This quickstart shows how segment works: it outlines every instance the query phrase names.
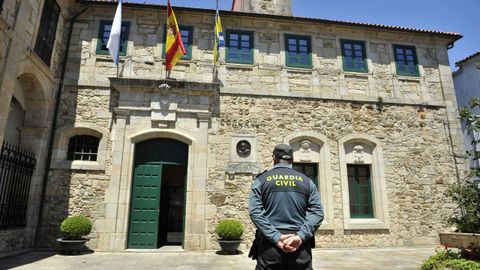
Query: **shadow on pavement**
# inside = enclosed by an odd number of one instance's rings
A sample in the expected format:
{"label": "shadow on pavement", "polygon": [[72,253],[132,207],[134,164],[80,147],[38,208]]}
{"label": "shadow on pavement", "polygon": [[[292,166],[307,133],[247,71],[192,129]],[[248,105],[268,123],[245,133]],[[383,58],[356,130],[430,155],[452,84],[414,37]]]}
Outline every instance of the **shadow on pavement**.
{"label": "shadow on pavement", "polygon": [[[25,253],[20,255],[8,257],[0,259],[0,270],[5,270],[30,264],[46,259],[53,256],[58,255],[64,257],[71,257],[74,255],[61,255],[57,252],[51,252],[31,251],[33,252]],[[92,250],[88,250],[73,256],[79,256],[92,254],[95,252]]]}

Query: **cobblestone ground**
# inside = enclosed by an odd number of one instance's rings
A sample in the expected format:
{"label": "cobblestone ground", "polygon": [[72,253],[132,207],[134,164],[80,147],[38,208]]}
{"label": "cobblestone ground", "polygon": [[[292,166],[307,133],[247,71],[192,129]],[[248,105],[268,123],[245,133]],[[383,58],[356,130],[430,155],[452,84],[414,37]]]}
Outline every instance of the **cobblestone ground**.
{"label": "cobblestone ground", "polygon": [[[98,252],[76,256],[64,256],[53,253],[35,252],[0,260],[0,269],[64,270],[95,270],[99,269],[126,270],[131,269],[140,270],[144,269],[187,270],[212,270],[216,269],[235,270],[254,269],[255,262],[248,258],[246,253],[235,255],[224,255],[218,254],[213,251],[201,252],[159,252],[146,253],[142,252],[122,252],[116,253]],[[390,269],[417,270],[425,259],[434,253],[434,247],[430,248],[393,248],[371,249],[314,249],[314,269],[319,270],[386,270]]]}

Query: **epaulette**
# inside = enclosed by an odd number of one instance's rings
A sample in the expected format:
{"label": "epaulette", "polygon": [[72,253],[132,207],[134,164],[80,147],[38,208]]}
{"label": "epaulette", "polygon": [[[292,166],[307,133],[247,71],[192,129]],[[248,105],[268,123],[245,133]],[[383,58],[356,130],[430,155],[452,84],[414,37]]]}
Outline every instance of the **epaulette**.
{"label": "epaulette", "polygon": [[264,171],[258,174],[257,174],[255,178],[257,178],[267,172],[269,170],[264,170]]}

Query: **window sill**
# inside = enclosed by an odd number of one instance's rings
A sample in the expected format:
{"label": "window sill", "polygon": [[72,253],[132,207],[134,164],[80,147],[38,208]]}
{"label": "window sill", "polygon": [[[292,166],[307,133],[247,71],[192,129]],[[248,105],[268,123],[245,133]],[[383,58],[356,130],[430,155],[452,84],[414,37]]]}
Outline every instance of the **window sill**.
{"label": "window sill", "polygon": [[421,77],[419,76],[413,76],[399,75],[395,75],[395,77],[399,80],[403,81],[407,81],[420,82],[421,81]]}
{"label": "window sill", "polygon": [[357,77],[368,78],[371,74],[367,72],[363,72],[359,71],[360,72],[347,71],[343,71],[344,76],[347,77]]}
{"label": "window sill", "polygon": [[227,68],[232,69],[241,69],[252,70],[256,67],[255,66],[254,64],[248,64],[234,63],[230,63],[226,62],[225,65]]}
{"label": "window sill", "polygon": [[288,71],[287,72],[297,73],[301,73],[310,74],[314,71],[314,69],[310,67],[300,68],[302,67],[293,67],[287,66],[283,68]]}
{"label": "window sill", "polygon": [[99,162],[93,161],[81,161],[77,160],[79,161],[63,161],[55,162],[55,164],[52,164],[52,168],[55,169],[76,170],[101,171],[105,170],[104,166],[102,166]]}
{"label": "window sill", "polygon": [[[112,57],[108,54],[96,54],[96,58],[98,61],[105,62],[112,62],[113,64],[113,60]],[[125,62],[125,58],[128,56],[120,56],[119,58],[119,62],[121,63]]]}
{"label": "window sill", "polygon": [[356,219],[353,219],[345,220],[344,229],[347,230],[390,230],[389,225],[385,222],[379,219],[371,218],[360,218]]}

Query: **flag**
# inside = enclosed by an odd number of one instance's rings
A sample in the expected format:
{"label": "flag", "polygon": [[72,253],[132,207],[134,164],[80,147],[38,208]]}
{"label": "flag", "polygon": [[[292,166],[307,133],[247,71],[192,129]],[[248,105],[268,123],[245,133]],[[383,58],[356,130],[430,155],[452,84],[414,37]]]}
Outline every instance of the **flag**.
{"label": "flag", "polygon": [[112,58],[116,65],[118,66],[119,62],[120,44],[121,40],[122,18],[122,0],[119,0],[114,19],[111,28],[109,39],[107,43],[107,47]]}
{"label": "flag", "polygon": [[215,37],[214,56],[214,63],[215,65],[218,61],[219,56],[220,52],[220,46],[224,46],[225,44],[222,26],[219,11],[217,6],[217,9],[215,19]]}
{"label": "flag", "polygon": [[243,11],[242,7],[243,5],[243,0],[233,0],[232,7],[232,11]]}
{"label": "flag", "polygon": [[168,16],[167,25],[166,32],[167,30],[166,41],[166,70],[168,71],[172,69],[176,64],[180,58],[186,54],[185,48],[183,44],[181,35],[177,21],[169,0],[168,1]]}

